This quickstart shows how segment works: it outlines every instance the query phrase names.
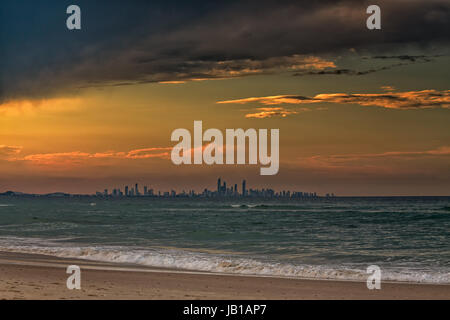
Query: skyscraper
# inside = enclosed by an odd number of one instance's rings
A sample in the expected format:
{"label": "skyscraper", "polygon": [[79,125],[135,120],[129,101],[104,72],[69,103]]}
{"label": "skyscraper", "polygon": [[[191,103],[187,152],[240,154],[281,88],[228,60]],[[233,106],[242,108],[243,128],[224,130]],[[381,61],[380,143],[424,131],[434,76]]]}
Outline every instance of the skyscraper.
{"label": "skyscraper", "polygon": [[138,196],[139,194],[138,188],[138,184],[136,182],[135,187],[135,195]]}
{"label": "skyscraper", "polygon": [[221,191],[221,178],[218,178],[217,185],[217,191],[220,195]]}
{"label": "skyscraper", "polygon": [[127,186],[125,186],[125,196],[129,196],[129,187]]}
{"label": "skyscraper", "polygon": [[242,185],[242,195],[245,196],[246,196],[246,180],[243,180]]}

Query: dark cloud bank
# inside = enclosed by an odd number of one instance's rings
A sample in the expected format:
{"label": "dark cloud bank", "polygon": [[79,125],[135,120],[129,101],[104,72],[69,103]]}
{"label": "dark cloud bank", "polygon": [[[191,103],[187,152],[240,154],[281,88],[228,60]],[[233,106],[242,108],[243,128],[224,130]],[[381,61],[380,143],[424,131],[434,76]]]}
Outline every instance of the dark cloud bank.
{"label": "dark cloud bank", "polygon": [[450,26],[450,2],[446,0],[405,0],[377,1],[382,9],[382,31],[370,31],[365,28],[366,8],[370,3],[363,1],[176,1],[75,1],[82,9],[82,31],[70,31],[65,28],[65,10],[71,1],[45,1],[5,0],[0,5],[0,103],[16,98],[42,98],[85,87],[111,85],[123,85],[137,83],[230,77],[269,72],[288,67],[293,55],[331,57],[348,52],[351,48],[372,58],[380,60],[395,59],[399,62],[384,67],[359,71],[344,69],[301,71],[297,74],[339,74],[362,75],[398,65],[426,61],[427,56],[417,56],[400,53],[405,48],[413,48],[421,52],[437,48],[447,55]]}

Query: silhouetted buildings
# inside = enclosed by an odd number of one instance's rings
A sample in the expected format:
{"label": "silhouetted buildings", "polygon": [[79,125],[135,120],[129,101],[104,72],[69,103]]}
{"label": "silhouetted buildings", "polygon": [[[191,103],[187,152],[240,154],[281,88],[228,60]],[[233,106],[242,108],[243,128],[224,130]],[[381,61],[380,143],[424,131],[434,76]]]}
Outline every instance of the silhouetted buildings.
{"label": "silhouetted buildings", "polygon": [[138,189],[138,185],[136,182],[135,187],[135,192],[136,196],[139,196],[140,194]]}
{"label": "silhouetted buildings", "polygon": [[[156,193],[147,186],[143,186],[143,193],[140,192],[138,183],[135,183],[134,188],[129,188],[128,184],[124,188],[125,192],[123,193],[120,188],[114,188],[112,192],[108,194],[108,189],[105,189],[103,193],[99,192],[96,193],[97,196],[106,197],[144,197],[167,198],[245,198],[253,198],[296,199],[311,199],[318,198],[316,193],[294,191],[286,190],[276,191],[270,188],[256,189],[247,189],[246,180],[242,180],[242,189],[240,193],[239,192],[237,183],[227,188],[227,183],[220,178],[217,178],[217,188],[215,191],[204,188],[202,192],[198,193],[194,190],[184,190],[178,194],[175,190],[165,191],[159,191]],[[334,197],[334,194],[327,194],[326,197]]]}

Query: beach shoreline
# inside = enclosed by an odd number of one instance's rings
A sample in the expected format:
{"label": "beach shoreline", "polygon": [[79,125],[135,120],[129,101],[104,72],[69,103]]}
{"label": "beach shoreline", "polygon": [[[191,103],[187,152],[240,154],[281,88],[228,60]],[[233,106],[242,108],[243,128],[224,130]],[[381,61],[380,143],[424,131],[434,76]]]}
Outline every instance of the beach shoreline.
{"label": "beach shoreline", "polygon": [[[450,300],[450,285],[383,282],[380,290],[368,290],[365,282],[350,281],[298,279],[277,277],[212,273],[197,271],[146,267],[129,264],[122,264],[56,257],[38,254],[7,252],[0,252],[0,299],[43,299],[47,300],[72,299],[94,300],[99,299],[147,299],[178,300],[219,299],[223,300],[242,299],[280,300],[355,299],[445,299]],[[66,286],[67,277],[71,276],[65,272],[68,265],[79,265],[81,270],[81,290],[69,290]]]}

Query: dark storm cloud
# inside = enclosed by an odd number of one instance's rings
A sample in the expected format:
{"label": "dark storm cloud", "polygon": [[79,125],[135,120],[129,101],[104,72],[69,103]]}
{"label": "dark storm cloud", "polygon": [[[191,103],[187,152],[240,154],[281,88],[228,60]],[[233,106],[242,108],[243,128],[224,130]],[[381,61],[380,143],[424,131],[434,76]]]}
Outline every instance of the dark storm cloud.
{"label": "dark storm cloud", "polygon": [[368,31],[365,26],[367,1],[220,1],[75,1],[82,9],[82,31],[68,31],[65,26],[65,8],[74,1],[45,1],[5,0],[0,5],[0,101],[21,98],[36,98],[68,93],[84,87],[168,81],[223,78],[275,72],[279,69],[313,73],[330,72],[353,73],[349,70],[328,70],[326,59],[313,61],[313,57],[334,56],[353,48],[359,52],[370,53],[372,57],[384,57],[403,56],[397,52],[406,46],[424,49],[431,45],[447,50],[450,25],[450,3],[445,0],[418,0],[378,1],[382,11],[382,31]]}
{"label": "dark storm cloud", "polygon": [[394,56],[376,56],[365,59],[373,59],[390,60],[394,59],[401,60],[406,60],[412,62],[420,61],[425,62],[429,62],[433,60],[435,58],[443,56],[441,55],[433,55],[429,56],[423,55],[398,55]]}

